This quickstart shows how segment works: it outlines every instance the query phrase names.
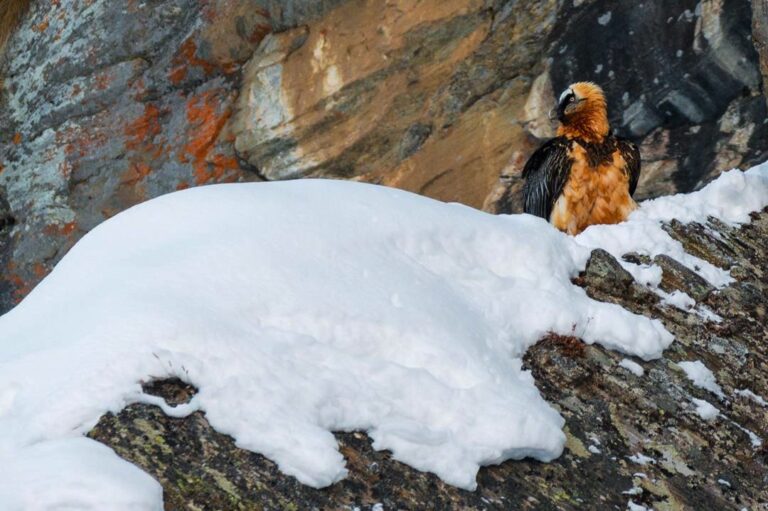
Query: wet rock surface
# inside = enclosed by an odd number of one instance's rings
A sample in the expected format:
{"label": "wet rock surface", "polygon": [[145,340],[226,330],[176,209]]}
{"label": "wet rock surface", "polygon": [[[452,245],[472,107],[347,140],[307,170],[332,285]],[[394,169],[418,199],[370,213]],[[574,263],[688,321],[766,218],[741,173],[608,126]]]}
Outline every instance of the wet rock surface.
{"label": "wet rock surface", "polygon": [[420,1],[350,0],[163,0],[118,3],[101,0],[30,0],[31,6],[0,60],[0,181],[16,224],[0,236],[0,311],[6,310],[25,296],[80,237],[102,221],[143,200],[186,187],[225,182],[304,177],[350,178],[386,184],[496,212],[519,212],[522,165],[541,140],[554,132],[547,115],[558,92],[571,80],[593,80],[605,86],[615,130],[641,144],[644,170],[637,195],[642,198],[693,189],[731,166],[745,167],[768,158],[768,124],[764,81],[767,71],[766,0],[649,0],[638,4],[608,0],[424,0]]}
{"label": "wet rock surface", "polygon": [[[260,455],[237,448],[231,438],[213,430],[199,411],[183,419],[168,418],[158,407],[135,403],[117,414],[106,414],[89,434],[159,479],[165,490],[166,509],[370,509],[379,502],[387,509],[621,509],[630,501],[660,510],[705,509],[762,509],[768,505],[768,408],[743,390],[768,398],[768,210],[754,215],[751,223],[735,229],[712,220],[706,225],[672,223],[667,230],[690,251],[717,265],[730,268],[735,281],[721,290],[708,289],[694,273],[680,269],[674,260],[661,260],[667,289],[702,292],[694,310],[682,310],[666,304],[645,286],[634,281],[606,251],[594,251],[585,271],[575,281],[591,296],[661,320],[676,338],[661,360],[646,362],[635,360],[645,371],[642,377],[619,365],[621,354],[585,344],[577,337],[549,336],[528,351],[524,359],[544,397],[566,418],[567,445],[564,454],[554,462],[512,461],[480,470],[476,492],[467,492],[448,486],[432,475],[418,472],[371,448],[370,439],[362,432],[337,433],[336,437],[350,469],[348,478],[323,490],[311,489],[280,473],[274,464]],[[700,360],[714,373],[725,394],[722,399],[692,384],[676,362]],[[196,390],[179,380],[145,384],[145,392],[164,397],[171,404],[187,401]],[[713,420],[704,420],[697,413],[693,398],[709,401],[721,414]]]}

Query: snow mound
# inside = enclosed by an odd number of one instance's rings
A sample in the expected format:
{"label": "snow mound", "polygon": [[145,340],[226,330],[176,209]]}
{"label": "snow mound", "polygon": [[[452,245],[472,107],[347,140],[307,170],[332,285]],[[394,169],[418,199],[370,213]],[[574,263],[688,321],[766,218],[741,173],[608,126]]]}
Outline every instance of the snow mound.
{"label": "snow mound", "polygon": [[[21,502],[29,487],[24,478],[52,485],[54,498],[72,475],[134,487],[158,508],[157,489],[143,481],[78,461],[97,447],[85,438],[62,449],[50,447],[86,433],[105,411],[117,412],[131,402],[155,402],[142,394],[139,381],[176,376],[199,387],[199,393],[183,411],[203,410],[213,427],[236,438],[238,446],[264,454],[302,482],[319,488],[345,477],[345,465],[331,431],[366,430],[377,449],[391,449],[394,458],[463,488],[474,489],[478,467],[527,456],[547,461],[559,456],[564,446],[563,419],[541,398],[521,360],[525,350],[548,332],[571,335],[647,360],[658,357],[673,339],[660,323],[590,299],[570,281],[584,268],[592,247],[610,245],[613,250],[679,251],[667,240],[658,248],[658,214],[641,209],[627,224],[590,230],[573,239],[529,215],[493,216],[459,205],[442,203],[397,190],[348,182],[310,181],[209,186],[167,195],[132,208],[99,226],[81,240],[49,275],[21,304],[0,319],[0,467],[17,475],[8,501]],[[768,171],[755,171],[742,177],[768,190]],[[731,172],[712,186],[730,188],[740,179]],[[678,208],[707,198],[695,194],[672,201]],[[113,504],[109,509],[136,508],[137,504]],[[722,218],[732,220],[731,210],[723,205]],[[38,472],[23,463],[37,458]]]}
{"label": "snow mound", "polygon": [[0,479],[0,508],[6,511],[40,511],[61,510],[96,511],[116,509],[162,511],[162,488],[156,481],[136,467],[122,460],[110,448],[85,438],[78,437],[37,443],[22,451],[24,455],[13,461],[12,470],[5,471]]}

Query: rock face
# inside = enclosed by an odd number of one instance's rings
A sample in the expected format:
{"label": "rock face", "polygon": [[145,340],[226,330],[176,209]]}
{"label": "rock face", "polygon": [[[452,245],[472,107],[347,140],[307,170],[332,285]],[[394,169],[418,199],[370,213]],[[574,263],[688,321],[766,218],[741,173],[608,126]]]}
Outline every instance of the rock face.
{"label": "rock face", "polygon": [[[597,346],[587,346],[575,337],[549,336],[530,350],[524,359],[544,397],[566,417],[566,452],[554,462],[512,461],[480,470],[476,492],[466,492],[446,485],[433,475],[418,472],[371,448],[370,441],[362,432],[336,434],[350,471],[348,478],[323,490],[311,489],[280,473],[272,462],[257,454],[238,449],[231,438],[212,429],[201,412],[180,420],[168,417],[156,406],[137,404],[102,418],[90,434],[154,476],[164,486],[166,509],[370,509],[379,502],[387,509],[533,509],[541,510],[626,509],[629,501],[659,510],[708,509],[761,509],[768,504],[768,406],[756,396],[768,397],[768,260],[768,209],[738,230],[718,223],[684,225],[674,222],[666,228],[689,252],[728,269],[737,281],[719,291],[669,257],[658,261],[663,270],[663,289],[685,291],[710,310],[712,319],[662,303],[658,296],[636,281],[606,252],[597,249],[577,282],[594,298],[619,304],[635,312],[660,319],[676,338],[662,359],[650,362],[636,361],[646,374],[638,376],[620,364],[622,356]],[[714,373],[725,394],[722,398],[693,385],[676,362],[700,360]],[[196,390],[181,381],[147,382],[144,391],[164,397],[171,405],[187,401]],[[707,400],[721,412],[709,421],[697,415],[695,399]]]}
{"label": "rock face", "polygon": [[16,221],[0,244],[0,312],[20,300],[83,234],[108,217],[140,201],[181,188],[219,182],[306,177],[350,178],[382,183],[496,212],[518,212],[521,166],[539,142],[554,132],[547,115],[559,90],[572,80],[592,79],[606,88],[616,131],[641,143],[644,169],[639,197],[690,190],[732,166],[745,166],[768,158],[768,129],[763,82],[766,72],[766,0],[649,0],[637,5],[609,0],[288,0],[161,0],[120,4],[103,0],[31,0],[31,6],[0,61],[0,74],[6,78],[0,90],[0,189]]}
{"label": "rock face", "polygon": [[18,32],[10,39],[0,73],[6,77],[0,96],[0,190],[19,224],[1,244],[6,262],[0,270],[0,311],[6,310],[32,288],[82,235],[107,218],[143,200],[186,187],[212,183],[259,179],[257,175],[240,165],[225,130],[238,89],[240,65],[248,60],[266,33],[307,21],[339,1],[287,2],[245,0],[127,2],[124,7],[108,1],[63,0],[55,2],[34,1]]}
{"label": "rock face", "polygon": [[759,54],[760,69],[763,81],[763,92],[768,103],[768,94],[766,94],[766,85],[768,82],[768,0],[752,0],[752,24],[753,42]]}

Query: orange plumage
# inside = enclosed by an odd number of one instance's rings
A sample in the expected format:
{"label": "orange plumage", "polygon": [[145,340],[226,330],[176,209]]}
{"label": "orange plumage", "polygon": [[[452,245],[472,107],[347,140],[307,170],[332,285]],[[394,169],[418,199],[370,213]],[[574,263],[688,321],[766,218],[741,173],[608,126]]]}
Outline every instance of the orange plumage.
{"label": "orange plumage", "polygon": [[601,88],[589,81],[572,84],[561,96],[557,110],[561,124],[556,137],[543,145],[531,156],[522,173],[526,180],[524,189],[525,211],[545,218],[557,228],[573,235],[582,232],[588,225],[617,223],[624,220],[637,207],[632,197],[639,176],[640,166],[639,150],[630,142],[612,135],[608,121],[605,97]]}

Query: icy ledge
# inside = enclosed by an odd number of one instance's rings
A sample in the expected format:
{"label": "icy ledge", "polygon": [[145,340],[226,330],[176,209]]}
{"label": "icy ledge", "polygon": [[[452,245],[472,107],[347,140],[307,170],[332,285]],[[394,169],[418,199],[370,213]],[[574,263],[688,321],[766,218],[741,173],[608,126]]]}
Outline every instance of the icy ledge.
{"label": "icy ledge", "polygon": [[[729,281],[725,273],[689,255],[660,228],[661,219],[704,220],[709,214],[727,222],[747,221],[749,212],[768,206],[768,165],[744,173],[730,172],[700,192],[648,202],[623,225],[591,228],[575,240],[553,230],[541,220],[525,216],[491,216],[459,205],[448,205],[396,190],[343,182],[314,181],[205,187],[169,195],[135,207],[91,231],[21,305],[0,319],[0,465],[7,476],[0,480],[0,501],[20,510],[36,503],[42,483],[50,502],[103,509],[162,509],[161,494],[155,482],[96,443],[81,437],[106,410],[117,411],[129,403],[151,401],[141,394],[139,380],[178,376],[201,389],[186,411],[204,410],[213,427],[236,438],[239,446],[263,453],[306,484],[323,487],[345,476],[344,463],[330,430],[367,430],[377,449],[391,449],[395,458],[464,488],[473,489],[478,466],[528,456],[550,461],[563,449],[562,418],[542,400],[520,361],[524,351],[548,331],[570,334],[646,359],[657,358],[672,339],[659,322],[631,314],[617,306],[593,301],[569,281],[583,269],[591,248],[601,246],[616,255],[631,251],[653,255],[665,252],[695,268],[718,286]],[[632,271],[650,278],[657,269],[637,266]]]}

